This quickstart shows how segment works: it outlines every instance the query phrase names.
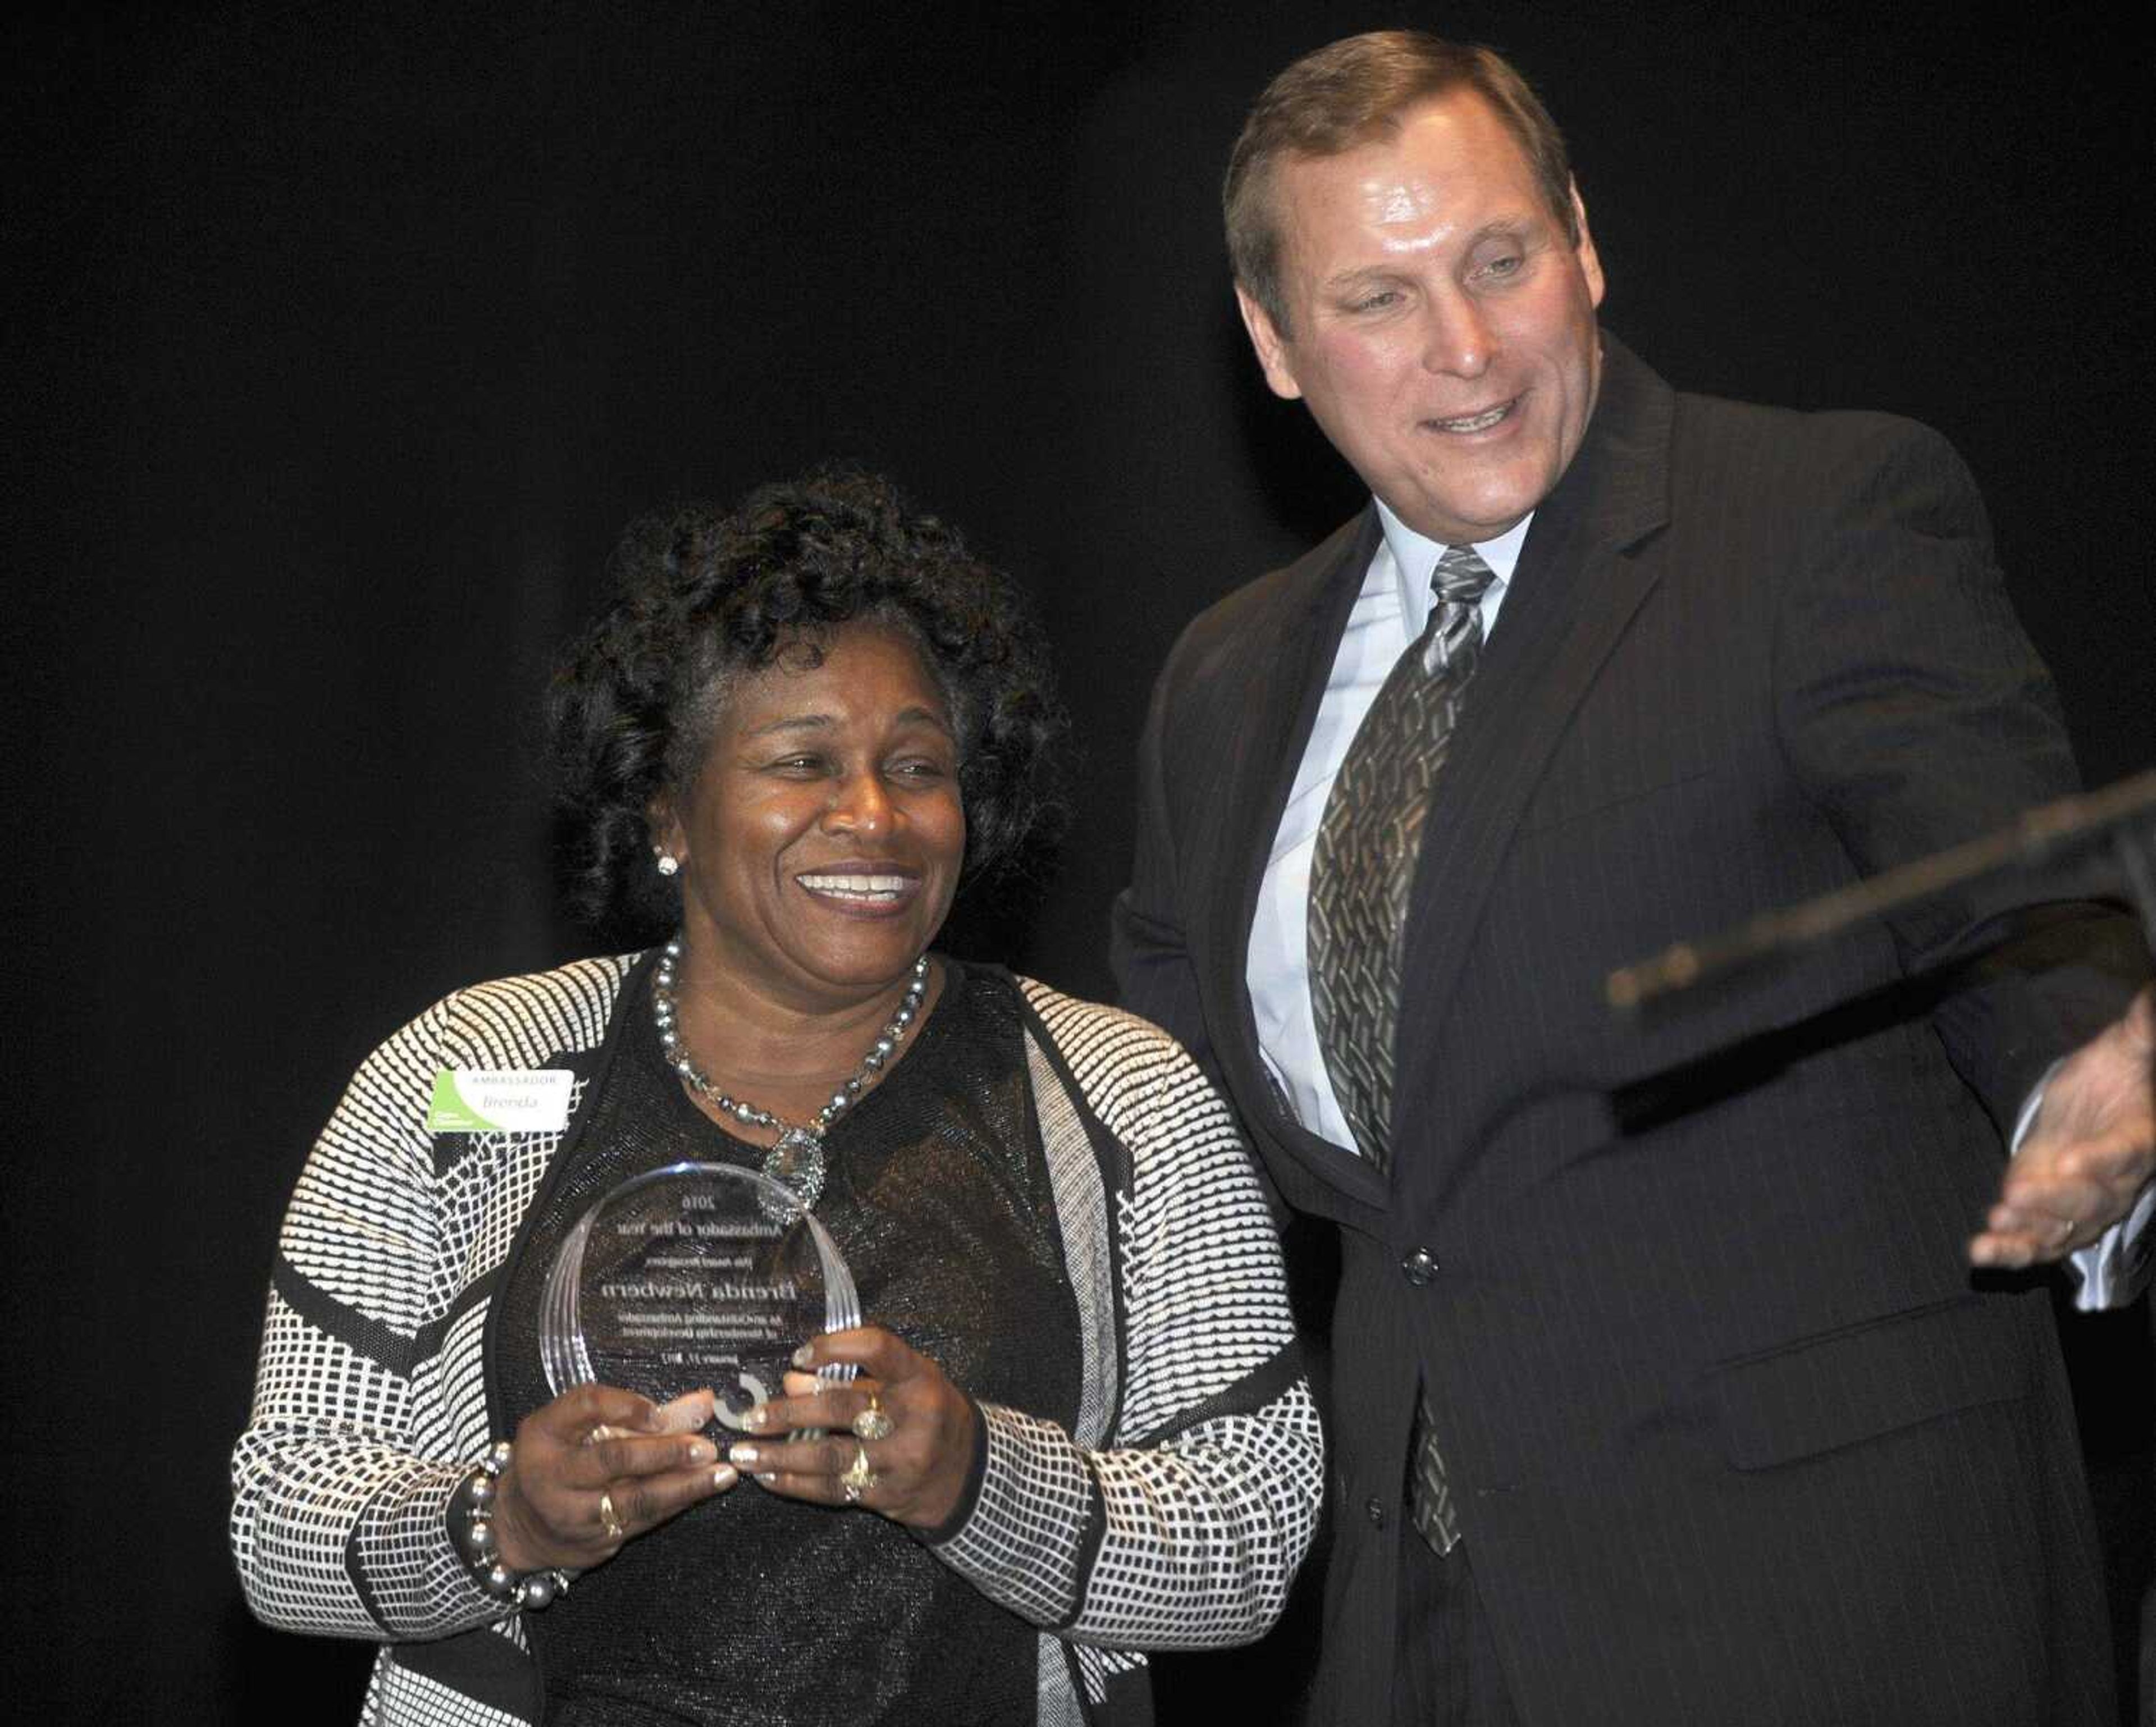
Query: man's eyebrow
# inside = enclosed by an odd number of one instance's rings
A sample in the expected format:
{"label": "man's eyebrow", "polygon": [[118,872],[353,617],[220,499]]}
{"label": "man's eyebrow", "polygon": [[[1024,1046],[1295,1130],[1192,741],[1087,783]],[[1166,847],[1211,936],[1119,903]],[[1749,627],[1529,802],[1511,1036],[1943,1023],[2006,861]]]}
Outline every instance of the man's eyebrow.
{"label": "man's eyebrow", "polygon": [[[1548,234],[1553,227],[1547,217],[1532,213],[1496,217],[1469,233],[1463,249],[1470,250],[1489,239],[1499,239],[1522,242]],[[1323,290],[1336,290],[1389,280],[1400,272],[1401,265],[1389,260],[1352,265],[1324,280],[1321,285]]]}
{"label": "man's eyebrow", "polygon": [[1387,280],[1399,273],[1398,266],[1389,264],[1355,265],[1327,278],[1323,285],[1327,289],[1335,289]]}
{"label": "man's eyebrow", "polygon": [[1524,242],[1553,231],[1553,225],[1548,218],[1538,213],[1500,216],[1483,224],[1466,236],[1466,249],[1471,250],[1484,242],[1493,239]]}

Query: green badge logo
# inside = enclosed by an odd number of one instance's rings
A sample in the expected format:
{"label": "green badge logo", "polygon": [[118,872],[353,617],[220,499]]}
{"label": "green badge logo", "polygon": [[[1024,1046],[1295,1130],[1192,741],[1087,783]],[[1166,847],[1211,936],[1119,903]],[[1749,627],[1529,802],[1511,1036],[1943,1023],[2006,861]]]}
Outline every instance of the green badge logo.
{"label": "green badge logo", "polygon": [[458,1087],[458,1073],[444,1068],[435,1074],[426,1124],[429,1133],[470,1133],[490,1131],[496,1126],[469,1105]]}

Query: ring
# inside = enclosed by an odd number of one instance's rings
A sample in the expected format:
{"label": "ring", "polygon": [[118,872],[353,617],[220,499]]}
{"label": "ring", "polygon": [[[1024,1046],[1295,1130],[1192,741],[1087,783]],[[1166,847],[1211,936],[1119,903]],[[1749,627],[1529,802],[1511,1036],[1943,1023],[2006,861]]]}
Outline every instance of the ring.
{"label": "ring", "polygon": [[859,1438],[866,1441],[880,1441],[890,1437],[895,1429],[895,1421],[881,1409],[876,1394],[870,1392],[867,1406],[851,1421],[851,1430]]}
{"label": "ring", "polygon": [[858,1503],[864,1494],[876,1486],[879,1478],[870,1467],[865,1447],[857,1443],[855,1457],[852,1463],[838,1477],[845,1502],[850,1504]]}
{"label": "ring", "polygon": [[601,1491],[598,1504],[598,1513],[605,1534],[609,1540],[619,1542],[624,1539],[626,1533],[625,1527],[619,1519],[608,1491]]}

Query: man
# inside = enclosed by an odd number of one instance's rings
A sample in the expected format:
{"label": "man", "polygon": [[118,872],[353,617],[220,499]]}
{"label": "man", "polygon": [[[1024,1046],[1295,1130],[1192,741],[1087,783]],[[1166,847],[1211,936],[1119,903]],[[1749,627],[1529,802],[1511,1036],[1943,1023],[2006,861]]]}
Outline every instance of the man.
{"label": "man", "polygon": [[2097,1560],[2047,1295],[2028,1267],[2099,1241],[2102,1279],[2152,1165],[2148,1000],[2122,1018],[2144,959],[2131,922],[2090,907],[2027,907],[1992,887],[1912,913],[1686,1010],[1627,1025],[1601,1006],[1611,968],[1991,830],[2072,786],[2050,687],[2005,601],[1969,476],[1935,435],[1881,415],[1799,415],[1678,395],[1595,323],[1604,275],[1558,135],[1517,74],[1489,53],[1391,32],[1333,44],[1288,69],[1258,100],[1231,162],[1225,196],[1239,302],[1269,384],[1306,403],[1375,502],[1300,562],[1238,592],[1191,625],[1161,676],[1143,748],[1138,862],[1116,913],[1115,959],[1129,1006],[1174,1029],[1226,1082],[1286,1202],[1338,1226],[1332,1426],[1339,1467],[1317,1709],[1343,1722],[2098,1722],[2112,1706]]}

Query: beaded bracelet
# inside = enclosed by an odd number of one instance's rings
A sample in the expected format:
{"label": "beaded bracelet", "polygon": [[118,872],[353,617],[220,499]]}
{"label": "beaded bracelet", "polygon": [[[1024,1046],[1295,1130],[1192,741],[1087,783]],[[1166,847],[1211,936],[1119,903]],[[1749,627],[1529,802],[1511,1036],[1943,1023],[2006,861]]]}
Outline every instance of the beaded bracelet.
{"label": "beaded bracelet", "polygon": [[519,1609],[542,1610],[567,1589],[574,1573],[561,1568],[545,1568],[521,1573],[511,1570],[500,1559],[492,1521],[499,1479],[507,1467],[513,1453],[509,1440],[494,1442],[474,1473],[463,1483],[451,1501],[449,1518],[452,1542],[482,1590]]}

